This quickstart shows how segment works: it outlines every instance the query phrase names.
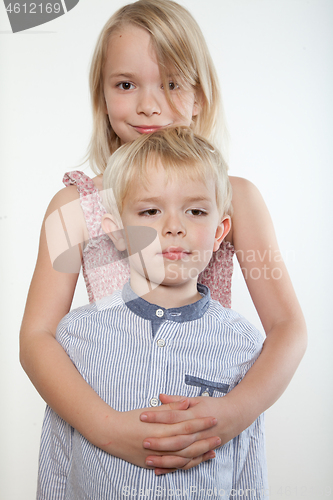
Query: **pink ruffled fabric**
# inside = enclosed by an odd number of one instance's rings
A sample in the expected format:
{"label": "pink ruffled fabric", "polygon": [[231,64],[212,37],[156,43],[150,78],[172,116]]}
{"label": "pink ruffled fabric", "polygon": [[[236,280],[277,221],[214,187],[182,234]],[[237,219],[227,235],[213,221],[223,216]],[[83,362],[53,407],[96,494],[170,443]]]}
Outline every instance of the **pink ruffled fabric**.
{"label": "pink ruffled fabric", "polygon": [[[112,294],[116,290],[121,289],[129,278],[129,264],[125,254],[118,251],[101,227],[101,220],[106,211],[104,207],[98,190],[91,179],[81,171],[73,171],[65,174],[63,180],[64,186],[76,185],[80,197],[80,201],[86,222],[89,238],[83,252],[83,260],[82,269],[90,303]],[[215,252],[208,266],[199,277],[199,282],[207,285],[210,289],[212,298],[218,301],[225,307],[231,308],[231,284],[233,269],[233,263],[234,247],[228,242],[222,242],[219,250]]]}

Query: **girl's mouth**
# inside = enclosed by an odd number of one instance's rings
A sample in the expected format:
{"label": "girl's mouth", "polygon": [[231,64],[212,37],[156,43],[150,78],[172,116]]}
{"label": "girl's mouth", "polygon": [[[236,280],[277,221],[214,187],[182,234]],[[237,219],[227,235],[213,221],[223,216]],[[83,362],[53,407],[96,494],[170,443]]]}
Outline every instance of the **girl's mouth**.
{"label": "girl's mouth", "polygon": [[132,125],[132,126],[138,133],[143,134],[147,134],[152,133],[163,128],[165,128],[165,126],[136,126]]}

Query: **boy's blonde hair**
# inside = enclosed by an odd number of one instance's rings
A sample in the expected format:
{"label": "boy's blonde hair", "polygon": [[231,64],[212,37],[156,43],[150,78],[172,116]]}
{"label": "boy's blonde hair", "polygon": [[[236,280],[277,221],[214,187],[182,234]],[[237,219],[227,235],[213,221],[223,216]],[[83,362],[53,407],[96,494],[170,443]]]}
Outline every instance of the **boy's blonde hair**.
{"label": "boy's blonde hair", "polygon": [[232,211],[231,199],[232,193],[226,165],[220,152],[216,149],[205,139],[193,133],[190,128],[180,127],[160,130],[151,134],[144,134],[134,141],[125,144],[118,149],[110,158],[103,177],[103,202],[107,211],[117,218],[122,212],[124,201],[134,182],[145,185],[149,184],[149,169],[162,166],[166,173],[167,180],[172,176],[185,176],[194,180],[199,179],[205,183],[210,179],[214,180],[217,206],[221,218],[227,214],[231,215]]}
{"label": "boy's blonde hair", "polygon": [[177,112],[173,104],[169,89],[170,72],[178,75],[176,79],[192,87],[196,94],[196,99],[199,105],[199,114],[194,117],[191,126],[196,133],[221,146],[223,139],[224,127],[223,112],[217,75],[204,38],[198,25],[191,15],[185,8],[170,0],[140,0],[121,8],[108,20],[101,33],[96,46],[92,61],[90,72],[90,88],[93,110],[93,132],[88,154],[91,166],[95,173],[103,173],[109,157],[120,145],[120,140],[111,127],[105,106],[103,74],[108,44],[111,35],[118,30],[129,24],[140,27],[148,31],[151,37],[152,46],[156,52],[162,80],[168,102],[173,110]]}

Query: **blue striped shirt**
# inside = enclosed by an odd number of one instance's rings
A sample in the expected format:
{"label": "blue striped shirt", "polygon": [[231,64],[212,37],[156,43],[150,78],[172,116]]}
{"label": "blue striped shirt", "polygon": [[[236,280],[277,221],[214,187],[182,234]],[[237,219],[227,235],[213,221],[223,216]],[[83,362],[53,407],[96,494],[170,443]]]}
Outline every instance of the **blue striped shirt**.
{"label": "blue striped shirt", "polygon": [[[218,302],[211,300],[208,287],[197,285],[202,298],[195,303],[179,308],[167,309],[151,304],[136,296],[127,283],[122,292],[117,290],[112,296],[70,312],[60,323],[57,330],[57,338],[81,374],[106,403],[116,410],[125,411],[157,405],[159,393],[183,395],[189,397],[203,396],[222,397],[237,385],[260,354],[263,338],[259,331],[236,312],[222,307]],[[186,471],[182,470],[156,477],[153,470],[141,468],[108,454],[91,444],[79,433],[62,420],[57,414],[47,407],[42,431],[37,498],[41,500],[71,500],[176,499],[267,499],[267,476],[265,452],[263,414],[241,434],[216,450],[216,458]]]}

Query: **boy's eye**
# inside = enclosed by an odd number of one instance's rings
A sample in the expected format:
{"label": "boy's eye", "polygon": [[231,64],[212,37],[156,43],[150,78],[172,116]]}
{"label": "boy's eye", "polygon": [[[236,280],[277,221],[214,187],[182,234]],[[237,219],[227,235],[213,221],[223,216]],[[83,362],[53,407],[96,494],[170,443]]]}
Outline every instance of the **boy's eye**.
{"label": "boy's eye", "polygon": [[128,82],[122,82],[118,84],[117,83],[117,88],[118,87],[123,90],[131,90],[135,87],[134,86],[132,83]]}
{"label": "boy's eye", "polygon": [[139,212],[139,215],[142,216],[153,216],[158,214],[159,212],[159,210],[157,209],[150,209],[146,210]]}
{"label": "boy's eye", "polygon": [[191,214],[189,215],[198,216],[205,216],[209,214],[206,211],[198,209],[190,209],[186,211],[188,212],[187,213]]}

